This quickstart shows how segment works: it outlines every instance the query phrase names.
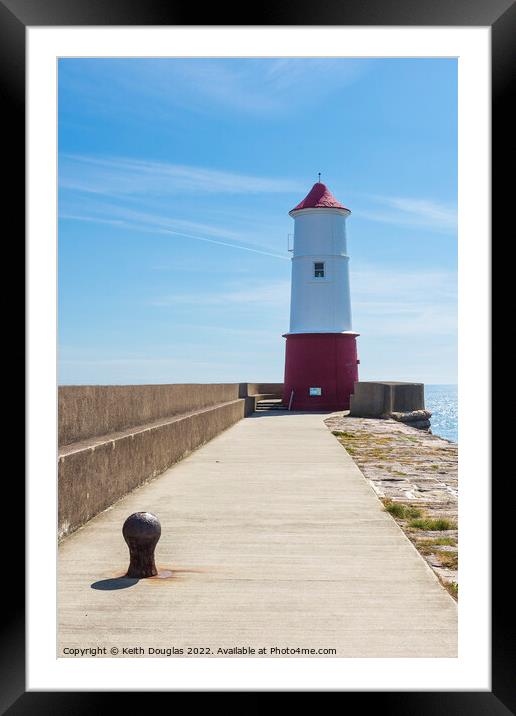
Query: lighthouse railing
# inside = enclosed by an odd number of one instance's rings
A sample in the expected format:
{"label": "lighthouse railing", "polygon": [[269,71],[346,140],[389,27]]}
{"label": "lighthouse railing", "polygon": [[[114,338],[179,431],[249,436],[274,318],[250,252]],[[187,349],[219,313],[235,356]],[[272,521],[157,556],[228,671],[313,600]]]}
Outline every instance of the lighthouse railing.
{"label": "lighthouse railing", "polygon": [[294,390],[292,390],[291,393],[289,403],[288,409],[290,412],[292,404],[294,395]]}

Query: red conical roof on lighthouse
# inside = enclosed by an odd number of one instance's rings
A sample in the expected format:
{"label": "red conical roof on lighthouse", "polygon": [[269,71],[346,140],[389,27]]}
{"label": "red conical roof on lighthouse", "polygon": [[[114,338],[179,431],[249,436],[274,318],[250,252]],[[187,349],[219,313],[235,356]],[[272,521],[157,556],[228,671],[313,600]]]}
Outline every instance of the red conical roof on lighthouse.
{"label": "red conical roof on lighthouse", "polygon": [[329,208],[340,209],[350,211],[336,199],[328,188],[324,183],[319,182],[315,183],[310,191],[304,199],[288,213],[304,209],[313,208]]}

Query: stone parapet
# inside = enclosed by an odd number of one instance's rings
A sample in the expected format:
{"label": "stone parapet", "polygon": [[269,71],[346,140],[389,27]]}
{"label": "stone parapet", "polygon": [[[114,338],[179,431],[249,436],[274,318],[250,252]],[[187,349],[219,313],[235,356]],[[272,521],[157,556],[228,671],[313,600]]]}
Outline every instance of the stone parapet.
{"label": "stone parapet", "polygon": [[139,425],[234,400],[239,397],[240,383],[231,384],[184,384],[60,386],[58,390],[58,411],[59,415],[58,440],[60,446],[130,428]]}
{"label": "stone parapet", "polygon": [[90,438],[64,446],[59,450],[58,471],[58,533],[61,538],[73,532],[97,514],[143,483],[155,477],[196,449],[244,417],[245,399],[237,399],[205,408],[151,422],[124,430]]}

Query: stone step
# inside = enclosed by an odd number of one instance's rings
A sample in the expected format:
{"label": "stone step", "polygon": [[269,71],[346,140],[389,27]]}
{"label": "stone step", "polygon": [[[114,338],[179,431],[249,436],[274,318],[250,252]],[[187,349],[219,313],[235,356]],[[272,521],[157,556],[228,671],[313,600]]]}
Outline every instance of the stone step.
{"label": "stone step", "polygon": [[257,401],[256,406],[256,411],[274,410],[279,411],[284,411],[287,409],[284,405],[280,399],[276,400],[269,400]]}
{"label": "stone step", "polygon": [[287,411],[287,408],[283,407],[262,407],[258,406],[256,409],[257,412],[264,411]]}

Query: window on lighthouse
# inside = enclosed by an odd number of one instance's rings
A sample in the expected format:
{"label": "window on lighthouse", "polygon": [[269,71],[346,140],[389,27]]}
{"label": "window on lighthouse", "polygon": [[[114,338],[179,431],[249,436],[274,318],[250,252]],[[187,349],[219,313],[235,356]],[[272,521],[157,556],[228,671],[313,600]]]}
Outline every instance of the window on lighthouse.
{"label": "window on lighthouse", "polygon": [[325,274],[325,267],[324,262],[314,262],[314,277],[317,278],[324,278]]}

